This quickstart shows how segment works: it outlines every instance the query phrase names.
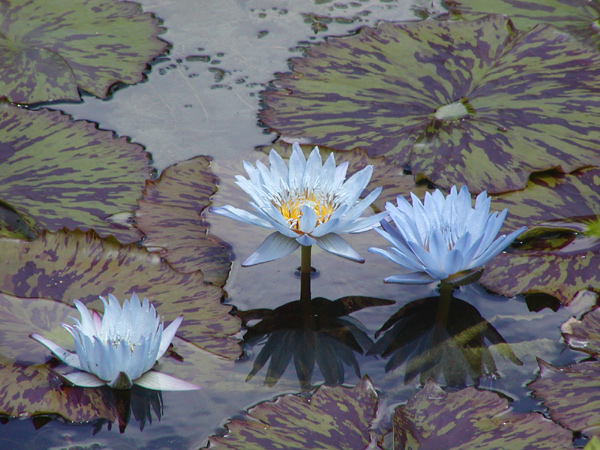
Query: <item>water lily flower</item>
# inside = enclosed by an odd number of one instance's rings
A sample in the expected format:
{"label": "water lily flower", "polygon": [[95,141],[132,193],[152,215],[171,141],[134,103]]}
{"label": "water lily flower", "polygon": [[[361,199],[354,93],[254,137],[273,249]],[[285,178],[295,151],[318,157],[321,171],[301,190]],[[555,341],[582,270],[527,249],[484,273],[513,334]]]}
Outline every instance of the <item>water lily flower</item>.
{"label": "water lily flower", "polygon": [[455,185],[446,198],[438,189],[431,194],[426,192],[424,204],[411,192],[412,205],[401,196],[397,198],[397,207],[388,202],[385,207],[391,219],[391,223],[386,220],[381,221],[382,229],[376,230],[392,244],[389,251],[377,248],[369,248],[370,252],[380,255],[412,271],[411,273],[391,276],[384,279],[385,282],[395,283],[424,284],[438,280],[443,281],[454,275],[480,267],[500,253],[518,237],[527,227],[523,227],[507,235],[503,235],[495,239],[507,214],[507,208],[501,212],[489,212],[491,200],[484,191],[477,196],[474,209],[471,205],[471,197],[467,187],[463,186],[458,194]]}
{"label": "water lily flower", "polygon": [[323,165],[318,147],[314,148],[307,160],[298,144],[294,143],[288,167],[276,150],[271,150],[269,157],[270,168],[258,160],[255,167],[244,160],[244,167],[249,177],[236,176],[237,183],[253,200],[249,203],[257,212],[249,212],[229,205],[211,208],[210,211],[242,222],[275,230],[241,266],[249,266],[274,260],[286,256],[299,247],[316,245],[331,253],[358,262],[365,260],[341,237],[341,233],[356,233],[366,231],[376,226],[386,213],[377,214],[369,217],[359,217],[381,192],[381,188],[375,189],[362,200],[358,200],[369,181],[373,170],[372,166],[367,166],[346,180],[347,161],[337,166],[332,152]]}
{"label": "water lily flower", "polygon": [[73,301],[81,316],[81,320],[73,319],[75,325],[61,324],[74,338],[75,353],[70,352],[38,334],[32,334],[32,338],[44,345],[63,362],[79,370],[68,374],[59,373],[74,385],[86,387],[97,387],[105,384],[118,389],[126,389],[131,387],[133,383],[150,389],[161,390],[185,390],[200,389],[195,385],[162,373],[151,370],[158,359],[163,357],[184,317],[180,316],[163,330],[163,323],[157,315],[154,307],[145,297],[142,303],[134,292],[130,300],[125,299],[122,306],[112,294],[108,294],[108,302],[104,297],[100,297],[104,305],[104,316],[95,311],[90,311],[78,300]]}

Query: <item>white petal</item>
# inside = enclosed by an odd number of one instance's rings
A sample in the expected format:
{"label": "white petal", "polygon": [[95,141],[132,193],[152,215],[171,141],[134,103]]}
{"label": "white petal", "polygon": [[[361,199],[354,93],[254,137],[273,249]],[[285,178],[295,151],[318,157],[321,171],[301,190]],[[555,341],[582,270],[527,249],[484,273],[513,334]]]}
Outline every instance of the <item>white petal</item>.
{"label": "white petal", "polygon": [[175,334],[183,319],[183,316],[179,316],[163,331],[161,339],[160,345],[156,359],[157,360],[161,358],[167,350],[175,335]]}
{"label": "white petal", "polygon": [[238,208],[234,207],[230,205],[226,205],[222,207],[210,207],[209,210],[212,213],[224,216],[241,222],[260,226],[266,228],[272,228],[271,224],[262,218],[259,217],[254,214]]}
{"label": "white petal", "polygon": [[282,235],[278,231],[268,236],[255,252],[247,259],[242,264],[242,266],[249,266],[274,260],[286,256],[291,253],[301,245],[295,240]]}
{"label": "white petal", "polygon": [[299,228],[301,232],[310,234],[314,230],[316,226],[317,221],[317,217],[315,212],[309,205],[304,205],[301,209],[302,214],[299,221]]}
{"label": "white petal", "polygon": [[437,281],[429,276],[425,273],[421,272],[414,272],[416,273],[411,273],[391,276],[384,279],[384,283],[392,283],[415,284],[428,284]]}
{"label": "white petal", "polygon": [[331,233],[317,239],[317,245],[327,251],[336,255],[358,262],[363,263],[364,259],[342,238],[338,235],[334,233]]}
{"label": "white petal", "polygon": [[316,241],[316,239],[306,234],[299,236],[295,239],[300,245],[305,246],[312,246]]}
{"label": "white petal", "polygon": [[64,349],[58,345],[47,339],[38,334],[35,333],[30,336],[40,343],[48,348],[56,357],[65,363],[69,365],[78,369],[82,369],[79,359],[77,355]]}
{"label": "white petal", "polygon": [[184,391],[201,389],[201,387],[160,372],[153,371],[149,371],[133,382],[135,384],[148,389],[166,391]]}
{"label": "white petal", "polygon": [[106,382],[87,372],[79,372],[63,373],[55,369],[54,368],[54,373],[65,382],[65,381],[70,384],[81,387],[99,387],[104,386]]}

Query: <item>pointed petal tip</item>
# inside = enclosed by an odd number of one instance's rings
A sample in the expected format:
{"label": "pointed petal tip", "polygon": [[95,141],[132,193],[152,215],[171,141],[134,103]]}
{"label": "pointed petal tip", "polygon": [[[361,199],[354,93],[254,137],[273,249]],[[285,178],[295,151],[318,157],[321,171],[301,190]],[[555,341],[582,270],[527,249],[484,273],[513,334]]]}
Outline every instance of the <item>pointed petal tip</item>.
{"label": "pointed petal tip", "polygon": [[140,377],[133,383],[147,389],[166,391],[189,391],[202,389],[202,387],[166,374],[164,373],[151,370]]}

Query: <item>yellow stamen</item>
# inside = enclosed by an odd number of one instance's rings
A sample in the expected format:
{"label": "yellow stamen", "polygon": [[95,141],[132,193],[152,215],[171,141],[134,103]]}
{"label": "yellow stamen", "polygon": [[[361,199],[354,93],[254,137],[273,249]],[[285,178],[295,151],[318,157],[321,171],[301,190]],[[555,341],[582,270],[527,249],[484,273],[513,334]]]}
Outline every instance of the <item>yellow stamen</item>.
{"label": "yellow stamen", "polygon": [[302,208],[307,205],[314,211],[317,217],[317,225],[323,224],[329,220],[333,212],[337,209],[338,205],[330,195],[324,196],[312,191],[305,190],[299,193],[288,193],[282,198],[274,199],[272,203],[281,213],[292,229],[299,230],[299,222],[302,215]]}

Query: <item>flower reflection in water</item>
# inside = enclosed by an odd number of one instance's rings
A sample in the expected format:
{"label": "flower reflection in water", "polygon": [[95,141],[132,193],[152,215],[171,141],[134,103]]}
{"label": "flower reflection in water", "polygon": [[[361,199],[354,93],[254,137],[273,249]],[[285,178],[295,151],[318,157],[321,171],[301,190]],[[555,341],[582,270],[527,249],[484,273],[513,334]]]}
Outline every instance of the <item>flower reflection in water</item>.
{"label": "flower reflection in water", "polygon": [[389,359],[385,368],[387,373],[406,363],[404,382],[409,383],[419,375],[422,384],[429,380],[437,381],[442,373],[447,386],[460,387],[467,385],[469,376],[477,386],[481,377],[487,375],[494,375],[497,369],[489,347],[493,345],[496,351],[505,358],[519,366],[523,364],[496,329],[482,317],[477,309],[467,302],[453,297],[453,287],[443,282],[440,288],[440,296],[420,299],[407,304],[388,319],[375,336],[384,333],[368,353],[380,355]]}
{"label": "flower reflection in water", "polygon": [[316,363],[327,385],[339,385],[345,381],[345,366],[352,367],[356,376],[360,378],[360,370],[355,354],[362,354],[373,345],[363,325],[348,314],[365,308],[393,304],[393,301],[368,297],[350,296],[333,301],[319,297],[308,300],[293,301],[275,309],[258,309],[236,312],[246,325],[255,320],[260,321],[248,327],[244,340],[246,346],[250,347],[266,341],[254,362],[253,369],[247,377],[247,381],[254,377],[270,359],[265,379],[265,385],[272,386],[279,381],[292,359],[300,385],[304,390],[311,389],[312,378]]}

